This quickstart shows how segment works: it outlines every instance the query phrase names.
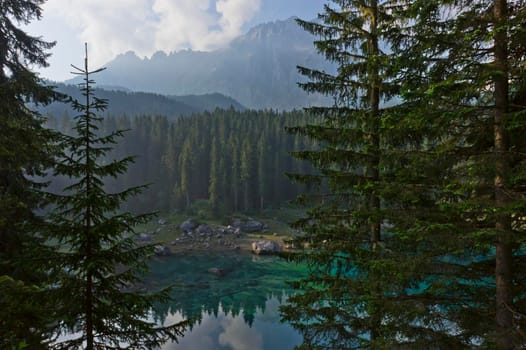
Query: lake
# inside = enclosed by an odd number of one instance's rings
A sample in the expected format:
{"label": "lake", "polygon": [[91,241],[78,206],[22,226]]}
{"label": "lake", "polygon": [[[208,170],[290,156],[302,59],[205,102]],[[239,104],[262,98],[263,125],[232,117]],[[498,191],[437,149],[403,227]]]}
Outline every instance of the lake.
{"label": "lake", "polygon": [[193,325],[178,343],[167,344],[161,348],[167,350],[189,349],[194,350],[288,350],[301,343],[302,339],[301,335],[289,325],[280,322],[279,307],[293,291],[285,282],[297,279],[305,275],[305,268],[273,256],[259,256],[238,252],[211,253],[207,252],[187,252],[185,253],[157,259],[151,263],[151,272],[146,280],[147,284],[155,288],[173,285],[173,301],[165,305],[159,305],[155,310],[155,318],[160,322],[171,324],[187,318],[193,320]]}

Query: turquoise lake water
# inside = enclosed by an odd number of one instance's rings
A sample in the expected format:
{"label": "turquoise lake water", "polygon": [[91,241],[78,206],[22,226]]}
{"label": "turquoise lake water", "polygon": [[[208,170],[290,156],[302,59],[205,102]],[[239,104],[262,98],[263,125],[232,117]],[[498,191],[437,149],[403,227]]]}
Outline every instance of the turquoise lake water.
{"label": "turquoise lake water", "polygon": [[190,252],[157,259],[151,265],[151,272],[146,282],[154,288],[173,285],[172,302],[155,308],[155,316],[158,321],[169,324],[185,319],[192,319],[193,325],[177,343],[167,344],[161,349],[168,350],[288,350],[301,343],[302,339],[301,335],[289,325],[280,322],[279,307],[293,291],[285,282],[298,279],[305,274],[305,268],[276,257],[254,255],[234,252],[222,253]]}

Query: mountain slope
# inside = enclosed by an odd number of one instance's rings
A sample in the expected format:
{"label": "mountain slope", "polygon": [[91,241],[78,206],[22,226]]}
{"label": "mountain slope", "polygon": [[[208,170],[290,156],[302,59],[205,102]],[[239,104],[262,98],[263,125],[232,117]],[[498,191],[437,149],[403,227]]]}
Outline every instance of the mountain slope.
{"label": "mountain slope", "polygon": [[[103,88],[97,88],[96,94],[98,98],[107,99],[109,104],[106,114],[118,116],[123,115],[133,116],[136,115],[164,115],[168,117],[185,116],[206,111],[212,111],[218,108],[226,109],[231,108],[238,110],[243,110],[247,109],[234,99],[228,97],[217,93],[215,94],[180,96],[166,96],[158,94],[141,92],[131,92],[119,90],[107,90]],[[55,102],[46,106],[40,106],[37,108],[39,112],[45,115],[49,115],[60,116],[66,113],[73,117],[76,113],[69,104]],[[81,94],[78,88],[73,85],[58,84],[56,90],[69,96],[75,99],[81,99]]]}
{"label": "mountain slope", "polygon": [[135,91],[145,91],[169,95],[182,95],[220,93],[232,97],[245,106],[252,108],[290,109],[303,107],[312,104],[327,103],[327,99],[321,96],[307,95],[296,84],[304,79],[297,73],[297,65],[329,71],[334,71],[333,66],[325,61],[316,51],[312,43],[314,38],[298,26],[293,18],[264,24],[255,27],[246,34],[233,41],[228,48],[210,52],[196,52],[190,50],[167,54],[159,51],[150,58],[139,59],[132,51],[120,55],[106,65],[109,68],[97,76],[98,84],[123,86]]}

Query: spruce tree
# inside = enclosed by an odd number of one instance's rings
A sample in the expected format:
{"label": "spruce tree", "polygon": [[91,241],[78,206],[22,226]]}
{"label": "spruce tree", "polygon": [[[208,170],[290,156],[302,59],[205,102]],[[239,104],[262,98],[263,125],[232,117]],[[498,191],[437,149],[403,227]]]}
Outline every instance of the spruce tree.
{"label": "spruce tree", "polygon": [[409,233],[383,229],[400,223],[404,215],[413,216],[411,203],[416,195],[409,180],[400,176],[413,151],[410,136],[401,132],[398,122],[405,106],[389,101],[400,92],[397,80],[397,62],[392,53],[391,43],[397,38],[398,32],[392,30],[393,24],[402,21],[397,15],[404,7],[393,1],[354,1],[334,0],[331,5],[326,5],[317,22],[298,21],[306,30],[320,38],[315,44],[319,52],[338,65],[337,73],[333,74],[299,66],[299,71],[310,79],[307,83],[300,84],[306,91],[325,94],[334,97],[334,105],[329,107],[312,107],[307,110],[317,118],[318,123],[289,128],[292,132],[306,135],[320,143],[321,149],[294,152],[295,157],[310,161],[318,169],[318,174],[292,174],[293,179],[321,186],[317,195],[299,198],[314,200],[314,208],[308,212],[308,216],[294,225],[305,233],[298,239],[300,244],[309,243],[310,250],[295,257],[310,263],[310,275],[296,285],[301,291],[289,299],[290,305],[283,307],[284,318],[303,332],[305,348],[335,349],[354,348],[380,348],[393,347],[405,342],[414,346],[425,346],[434,332],[421,344],[417,334],[426,328],[418,307],[418,301],[408,292],[421,277],[414,273],[421,260],[412,258],[416,255],[415,239]]}
{"label": "spruce tree", "polygon": [[44,170],[51,165],[53,150],[52,144],[56,136],[50,131],[43,128],[44,118],[34,111],[32,105],[51,102],[56,98],[52,88],[45,85],[38,75],[30,70],[30,66],[43,67],[47,66],[46,60],[49,55],[46,51],[52,48],[54,44],[29,35],[21,27],[36,19],[40,19],[42,14],[41,5],[45,2],[41,0],[24,1],[7,0],[0,2],[0,348],[9,348],[24,344],[37,350],[42,345],[50,322],[48,318],[51,314],[39,290],[45,279],[38,257],[43,254],[42,240],[38,234],[40,221],[35,212],[44,202],[44,197],[39,193],[44,185],[34,179],[44,174]]}
{"label": "spruce tree", "polygon": [[[326,6],[320,23],[303,23],[307,30],[322,37],[316,44],[321,52],[340,65],[336,76],[302,68],[312,81],[304,85],[308,91],[332,94],[335,98],[335,107],[310,109],[323,118],[321,123],[292,129],[324,142],[322,150],[296,153],[299,157],[310,160],[320,171],[320,176],[302,175],[297,179],[329,182],[329,188],[306,219],[298,222],[313,250],[299,256],[312,264],[310,277],[298,284],[304,291],[291,298],[292,304],[284,308],[286,318],[304,332],[306,348],[390,348],[475,347],[509,349],[524,347],[524,228],[524,143],[519,136],[524,132],[524,1],[470,1],[456,1],[335,1],[337,9]],[[392,108],[380,108],[378,129],[364,128],[374,122],[359,115],[370,117],[376,111],[370,104],[361,109],[346,99],[365,97],[373,101],[368,85],[375,77],[374,63],[377,58],[382,63],[378,83],[391,82],[395,90],[379,90],[396,94],[401,101]],[[374,35],[363,19],[375,13],[379,14],[377,26],[385,52],[374,56]],[[380,224],[379,239],[375,240],[375,226]],[[359,37],[363,46],[352,44]],[[375,130],[381,140],[375,143]],[[349,64],[362,61],[362,66]]]}
{"label": "spruce tree", "polygon": [[408,35],[411,39],[400,43],[398,51],[402,59],[410,63],[402,76],[405,98],[415,103],[415,114],[425,112],[427,122],[437,128],[430,150],[436,158],[449,159],[437,173],[436,193],[440,195],[440,211],[446,215],[429,217],[426,225],[439,234],[449,231],[449,240],[440,243],[448,249],[448,258],[453,267],[442,294],[456,296],[458,300],[448,304],[449,319],[456,323],[457,333],[470,334],[481,346],[503,349],[522,348],[526,342],[524,334],[525,321],[524,252],[525,243],[524,208],[524,143],[522,139],[526,106],[524,98],[525,64],[525,39],[524,24],[526,20],[525,2],[497,0],[467,1],[456,2],[440,1],[413,9],[411,16],[414,25]]}
{"label": "spruce tree", "polygon": [[221,210],[221,205],[222,199],[219,192],[220,178],[220,158],[219,151],[220,147],[217,140],[217,136],[213,136],[211,144],[210,159],[211,164],[210,169],[209,183],[208,192],[210,207],[214,215],[218,215]]}
{"label": "spruce tree", "polygon": [[147,259],[152,253],[153,246],[138,246],[134,240],[133,227],[150,219],[152,215],[146,214],[137,216],[119,210],[123,201],[139,193],[143,187],[132,187],[116,193],[108,193],[104,188],[104,178],[117,177],[126,171],[133,159],[129,157],[109,162],[101,162],[101,158],[110,151],[117,138],[122,136],[123,130],[118,130],[102,137],[97,134],[98,126],[102,119],[95,114],[106,109],[107,101],[95,97],[91,75],[102,70],[88,70],[87,45],[84,69],[75,67],[76,73],[84,78],[81,89],[86,101],[72,101],[72,107],[81,114],[75,117],[74,136],[63,136],[63,153],[55,168],[55,174],[70,177],[74,183],[64,189],[64,195],[54,195],[57,208],[51,216],[52,235],[48,238],[56,240],[61,245],[55,257],[56,286],[49,291],[59,303],[57,307],[62,317],[62,327],[73,335],[66,340],[52,345],[57,349],[143,349],[158,346],[168,339],[175,340],[180,333],[184,323],[164,327],[158,326],[149,318],[153,302],[165,302],[168,298],[168,289],[155,293],[135,291],[141,273],[147,269]]}
{"label": "spruce tree", "polygon": [[184,199],[184,206],[185,210],[190,210],[191,203],[191,199],[193,188],[194,181],[193,180],[193,175],[195,171],[195,158],[192,150],[191,143],[190,139],[187,139],[184,144],[179,158],[179,166],[181,170],[181,184],[180,182],[181,189]]}

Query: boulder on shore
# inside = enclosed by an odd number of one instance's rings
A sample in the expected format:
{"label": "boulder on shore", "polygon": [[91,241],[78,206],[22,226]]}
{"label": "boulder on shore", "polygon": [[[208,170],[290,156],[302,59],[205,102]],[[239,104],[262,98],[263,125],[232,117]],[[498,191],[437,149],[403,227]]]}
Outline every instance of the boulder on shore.
{"label": "boulder on shore", "polygon": [[239,229],[244,232],[247,233],[260,232],[264,229],[265,225],[262,223],[258,221],[253,219],[249,219],[244,221],[241,221],[240,219],[236,219],[232,222],[231,226],[235,229]]}
{"label": "boulder on shore", "polygon": [[213,232],[212,228],[209,225],[205,224],[200,224],[196,229],[196,233],[197,233],[202,236],[205,235],[211,235]]}
{"label": "boulder on shore", "polygon": [[154,253],[159,256],[167,256],[171,254],[171,251],[169,247],[162,245],[156,245],[154,248]]}
{"label": "boulder on shore", "polygon": [[261,232],[262,231],[264,227],[263,223],[260,222],[256,220],[249,220],[242,223],[241,230],[247,233],[257,232]]}
{"label": "boulder on shore", "polygon": [[137,236],[137,240],[145,242],[148,242],[152,240],[152,238],[150,234],[146,233],[140,233],[138,237]]}
{"label": "boulder on shore", "polygon": [[281,252],[282,248],[280,244],[274,241],[270,240],[258,240],[260,241],[253,242],[252,245],[252,251],[254,254],[261,255],[275,254],[279,252]]}
{"label": "boulder on shore", "polygon": [[198,225],[196,222],[191,219],[187,219],[189,220],[184,221],[180,226],[181,231],[184,233],[190,232],[194,230]]}

